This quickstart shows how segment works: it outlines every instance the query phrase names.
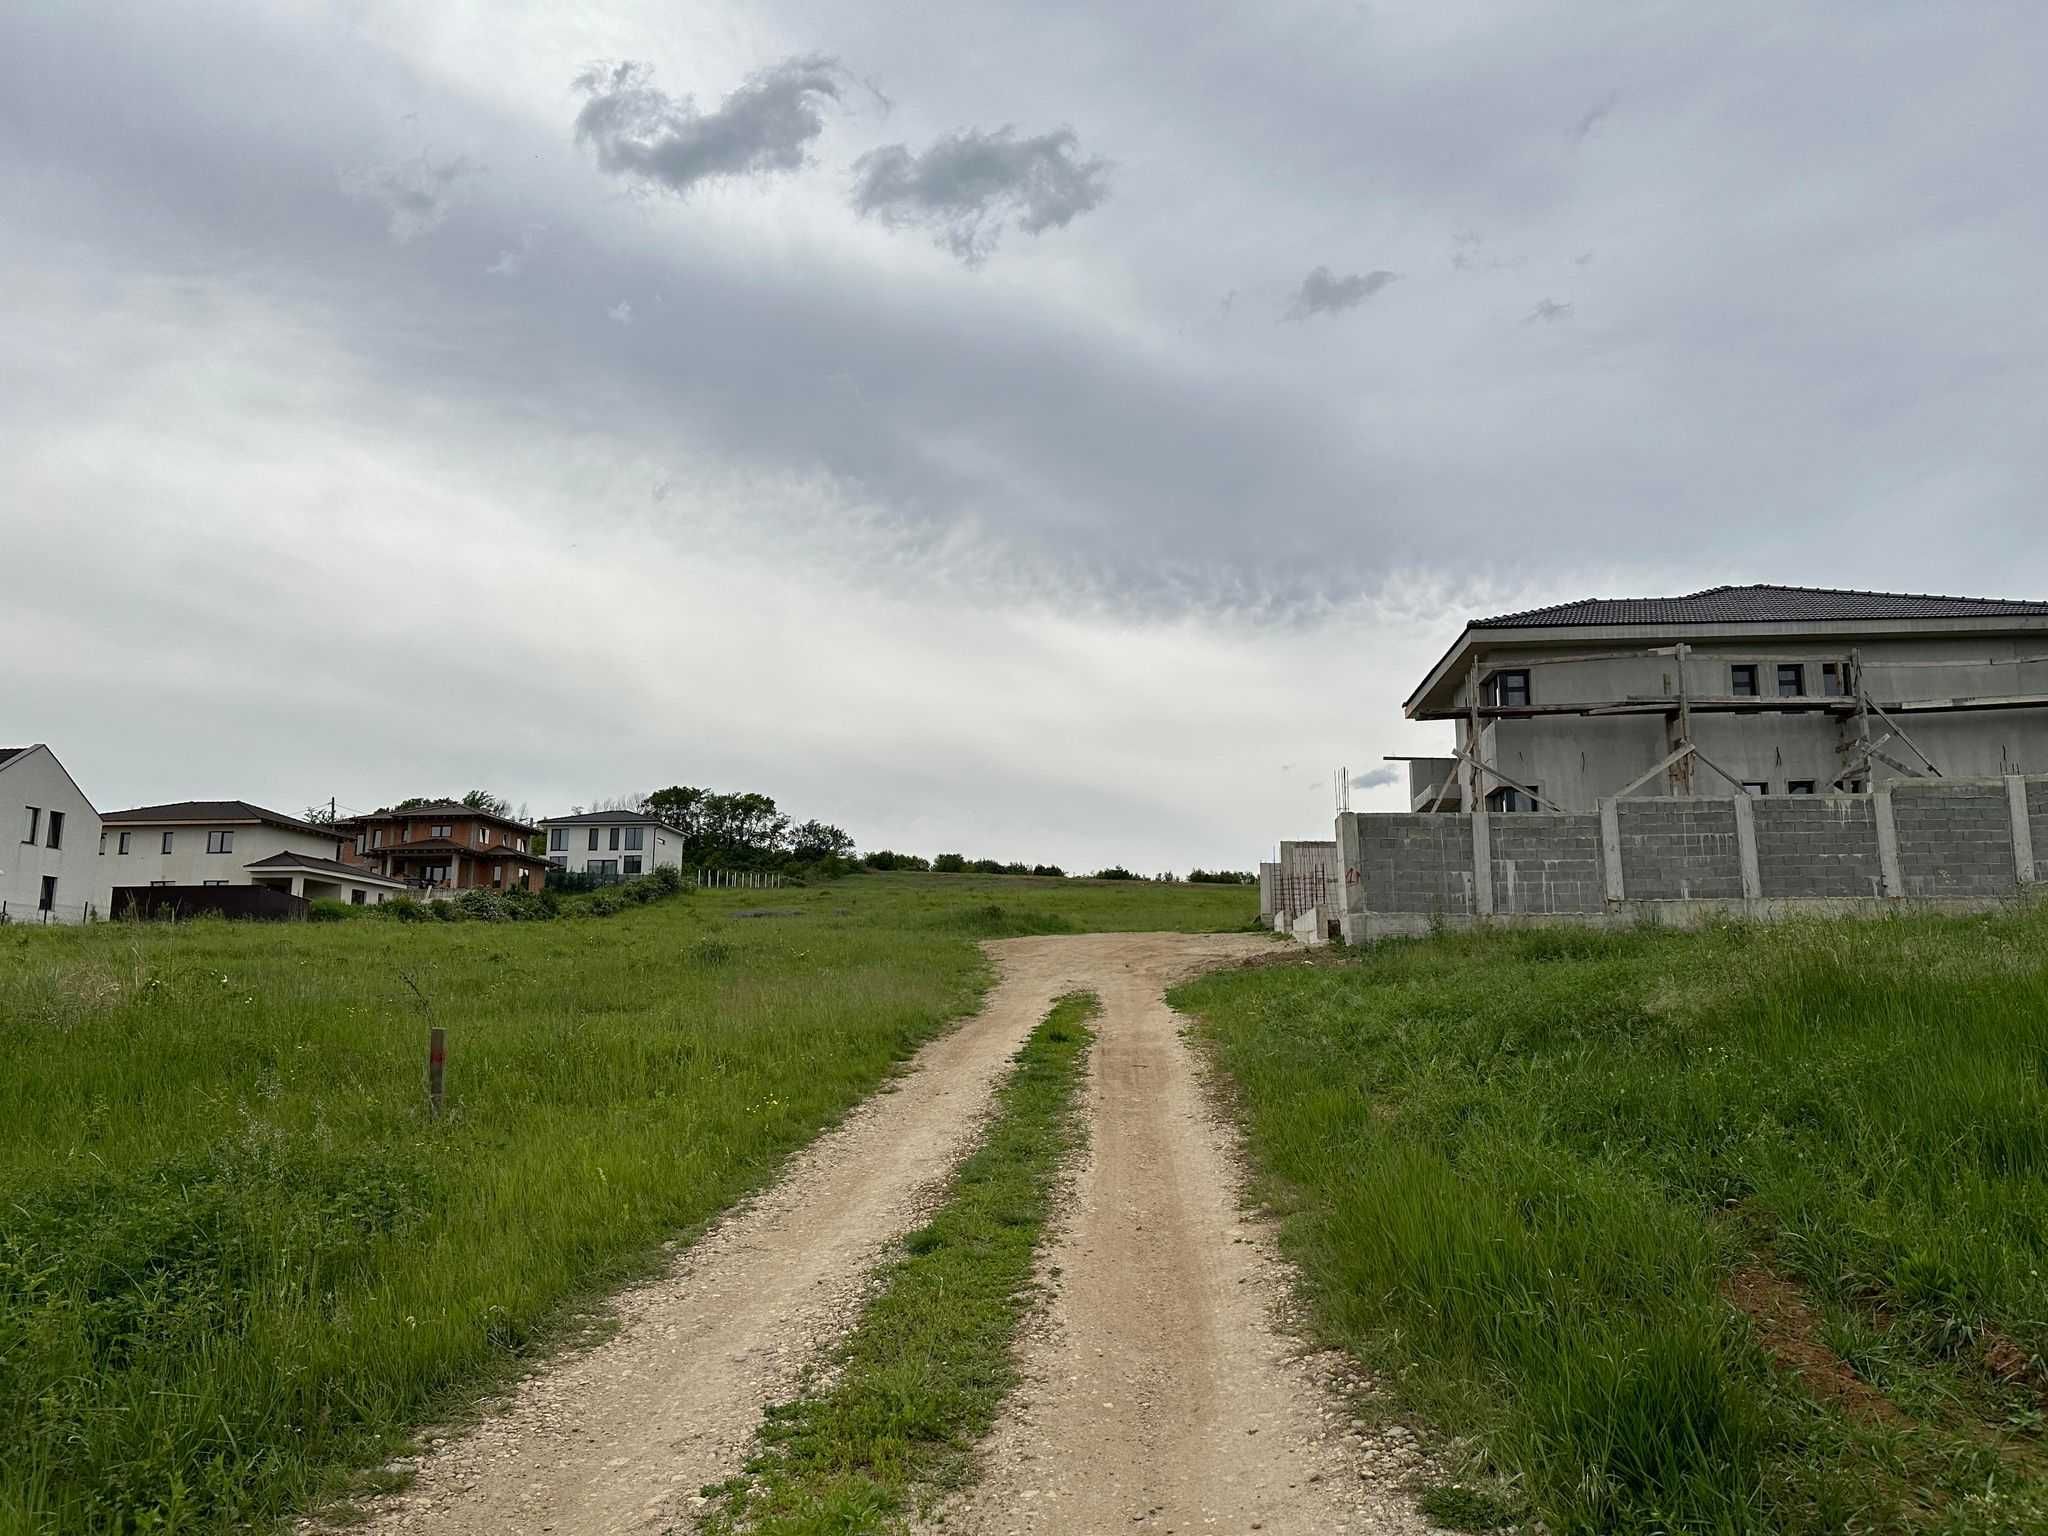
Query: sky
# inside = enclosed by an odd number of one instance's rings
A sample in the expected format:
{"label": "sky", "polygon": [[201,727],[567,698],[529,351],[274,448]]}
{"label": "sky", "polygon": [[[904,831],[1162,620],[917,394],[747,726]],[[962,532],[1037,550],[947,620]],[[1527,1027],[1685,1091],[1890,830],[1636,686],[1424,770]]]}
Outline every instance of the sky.
{"label": "sky", "polygon": [[1450,727],[1405,722],[1400,702],[1470,617],[1581,597],[1664,594],[1743,580],[2046,599],[2048,118],[2037,105],[2048,9],[2032,3],[1427,4],[841,0],[840,4],[162,3],[26,0],[0,20],[0,739],[49,742],[102,811],[189,797],[358,808],[484,786],[539,815],[675,783],[760,790],[875,847],[1157,871],[1252,866],[1280,838],[1329,836],[1335,769],[1350,768],[1355,809],[1405,808],[1395,754],[1442,751]]}

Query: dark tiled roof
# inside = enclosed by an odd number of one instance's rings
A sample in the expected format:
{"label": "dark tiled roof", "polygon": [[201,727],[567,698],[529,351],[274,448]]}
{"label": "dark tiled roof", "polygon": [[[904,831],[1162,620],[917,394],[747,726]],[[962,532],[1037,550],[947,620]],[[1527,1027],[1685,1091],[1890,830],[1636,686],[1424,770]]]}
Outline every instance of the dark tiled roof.
{"label": "dark tiled roof", "polygon": [[1505,628],[1586,625],[1649,625],[2011,617],[2048,617],[2048,602],[1969,598],[1769,585],[1720,586],[1684,596],[1659,598],[1594,598],[1470,621],[1473,628]]}
{"label": "dark tiled roof", "polygon": [[508,816],[466,805],[459,801],[442,799],[402,808],[384,808],[354,817],[353,822],[364,823],[422,818],[442,815],[483,819],[531,832],[534,828]]}
{"label": "dark tiled roof", "polygon": [[315,824],[239,800],[196,800],[135,808],[107,813],[102,816],[103,823],[122,824],[256,822],[338,841],[345,835],[334,827]]}
{"label": "dark tiled roof", "polygon": [[545,859],[514,843],[505,842],[489,845],[480,845],[448,839],[430,838],[365,849],[365,857],[449,854],[458,854],[478,859],[512,859],[544,864]]}
{"label": "dark tiled roof", "polygon": [[315,872],[336,874],[351,879],[359,879],[370,883],[401,885],[405,883],[362,866],[290,852],[281,852],[252,862],[244,867],[253,870],[301,869]]}
{"label": "dark tiled roof", "polygon": [[540,818],[541,827],[619,824],[647,824],[660,825],[676,831],[681,831],[652,812],[623,810],[589,812],[562,816]]}

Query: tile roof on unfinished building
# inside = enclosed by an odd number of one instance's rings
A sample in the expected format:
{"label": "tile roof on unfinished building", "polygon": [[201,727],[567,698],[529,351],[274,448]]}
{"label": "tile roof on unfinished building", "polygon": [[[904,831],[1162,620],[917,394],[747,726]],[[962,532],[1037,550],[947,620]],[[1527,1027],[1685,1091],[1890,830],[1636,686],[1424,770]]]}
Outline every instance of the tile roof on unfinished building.
{"label": "tile roof on unfinished building", "polygon": [[1872,592],[1774,585],[1725,585],[1683,596],[1654,598],[1592,598],[1469,621],[1472,628],[1529,628],[1583,625],[1650,625],[2030,617],[2048,617],[2048,602]]}

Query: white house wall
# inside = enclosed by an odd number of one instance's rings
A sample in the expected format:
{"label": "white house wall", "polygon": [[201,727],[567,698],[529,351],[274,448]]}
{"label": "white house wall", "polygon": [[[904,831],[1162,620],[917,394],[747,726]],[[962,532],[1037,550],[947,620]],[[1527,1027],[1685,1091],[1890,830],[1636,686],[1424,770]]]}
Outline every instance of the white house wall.
{"label": "white house wall", "polygon": [[[634,851],[624,848],[625,832],[631,824],[621,823],[615,825],[576,825],[545,829],[548,833],[548,858],[565,860],[559,867],[578,873],[586,872],[591,861],[615,860],[621,862]],[[682,867],[684,850],[682,840],[674,831],[649,823],[642,823],[643,847],[638,851],[643,860],[642,874],[660,866]],[[591,830],[598,832],[599,847],[594,850],[588,847]],[[611,834],[616,829],[620,834],[620,848],[611,848]],[[558,850],[553,845],[556,832],[563,834],[565,846]]]}
{"label": "white house wall", "polygon": [[[53,874],[58,880],[52,920],[79,921],[89,905],[100,917],[108,914],[110,888],[97,854],[101,818],[48,749],[36,747],[0,766],[0,896],[10,920],[38,921],[42,878]],[[53,809],[66,817],[59,850],[47,848],[48,817]],[[41,811],[35,843],[25,843],[27,805]]]}
{"label": "white house wall", "polygon": [[[330,860],[341,857],[342,840],[260,824],[224,824],[219,826],[115,824],[105,826],[108,884],[115,886],[145,886],[159,882],[180,885],[203,885],[213,881],[242,886],[256,883],[257,875],[245,866],[283,851]],[[216,854],[207,853],[209,831],[233,831],[233,851]],[[165,832],[173,834],[173,849],[167,856],[160,851]],[[129,853],[118,853],[122,833],[129,833]]]}

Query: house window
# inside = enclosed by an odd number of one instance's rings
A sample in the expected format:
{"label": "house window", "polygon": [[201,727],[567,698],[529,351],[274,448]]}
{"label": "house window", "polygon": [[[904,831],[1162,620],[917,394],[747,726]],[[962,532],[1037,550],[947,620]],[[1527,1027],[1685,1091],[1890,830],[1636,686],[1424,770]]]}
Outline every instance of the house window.
{"label": "house window", "polygon": [[621,847],[621,828],[614,826],[609,829],[609,850],[616,851]]}
{"label": "house window", "polygon": [[124,856],[130,853],[130,833],[122,830],[117,837],[117,856]]}
{"label": "house window", "polygon": [[631,827],[624,830],[624,846],[626,850],[634,851],[643,849],[644,829],[639,827]]}
{"label": "house window", "polygon": [[61,849],[63,827],[65,818],[64,812],[53,810],[49,814],[46,846],[51,850]]}
{"label": "house window", "polygon": [[1731,694],[1736,697],[1757,697],[1759,693],[1759,669],[1756,663],[1737,663],[1730,666],[1730,684]]}
{"label": "house window", "polygon": [[491,881],[493,885],[502,884],[502,871],[503,867],[501,863],[492,863]]}
{"label": "house window", "polygon": [[430,838],[452,840],[453,824],[430,824]]}
{"label": "house window", "polygon": [[487,827],[477,826],[472,829],[475,843],[479,846],[488,846],[491,839],[491,830]]}
{"label": "house window", "polygon": [[1786,789],[1786,793],[1792,795],[1813,795],[1816,791],[1816,780],[1789,780]]}
{"label": "house window", "polygon": [[55,910],[58,879],[54,876],[43,876],[41,882],[38,910],[46,912]]}
{"label": "house window", "polygon": [[202,885],[208,887],[224,887],[230,883],[225,880],[203,880]]}
{"label": "house window", "polygon": [[160,852],[165,855],[172,854],[174,845],[174,833],[168,830],[162,833]]}
{"label": "house window", "polygon": [[33,846],[39,839],[41,810],[33,806],[25,806],[26,818],[26,830],[22,842]]}
{"label": "house window", "polygon": [[374,849],[382,847],[382,828],[378,828],[371,831],[370,843],[370,847]]}
{"label": "house window", "polygon": [[98,852],[100,856],[105,856],[108,833],[103,829],[99,836],[99,841]]}
{"label": "house window", "polygon": [[428,884],[442,884],[448,882],[450,866],[446,864],[436,864],[422,867],[419,877]]}
{"label": "house window", "polygon": [[616,877],[619,870],[619,861],[611,859],[588,860],[586,867],[591,875],[601,877]]}
{"label": "house window", "polygon": [[548,861],[550,865],[556,868],[567,869],[567,863],[566,854],[558,856],[550,856]]}
{"label": "house window", "polygon": [[1846,695],[1846,664],[1837,662],[1827,662],[1822,665],[1822,692],[1824,696],[1839,697]]}
{"label": "house window", "polygon": [[1776,669],[1776,692],[1778,697],[1799,697],[1805,694],[1804,668],[1802,664],[1779,664]]}
{"label": "house window", "polygon": [[355,888],[351,890],[350,900],[352,905],[362,906],[367,904],[366,892],[360,888]]}
{"label": "house window", "polygon": [[551,852],[560,852],[566,850],[566,830],[562,828],[552,828],[549,835],[549,848]]}
{"label": "house window", "polygon": [[626,856],[623,861],[623,873],[628,876],[639,875],[642,871],[642,859],[637,856]]}
{"label": "house window", "polygon": [[1743,781],[1740,787],[1747,794],[1755,796],[1767,795],[1769,791],[1768,781]]}
{"label": "house window", "polygon": [[212,854],[223,854],[232,853],[234,834],[232,830],[217,830],[208,832],[207,853]]}
{"label": "house window", "polygon": [[1501,707],[1527,707],[1530,702],[1530,676],[1527,670],[1496,671],[1486,679],[1482,691],[1484,701],[1489,705]]}
{"label": "house window", "polygon": [[[1490,811],[1507,812],[1535,812],[1539,807],[1531,795],[1511,787],[1504,786],[1491,791],[1486,798],[1487,807]],[[1540,786],[1531,786],[1536,790],[1540,791]]]}
{"label": "house window", "polygon": [[588,832],[588,850],[595,851],[600,847],[600,830],[593,826]]}

